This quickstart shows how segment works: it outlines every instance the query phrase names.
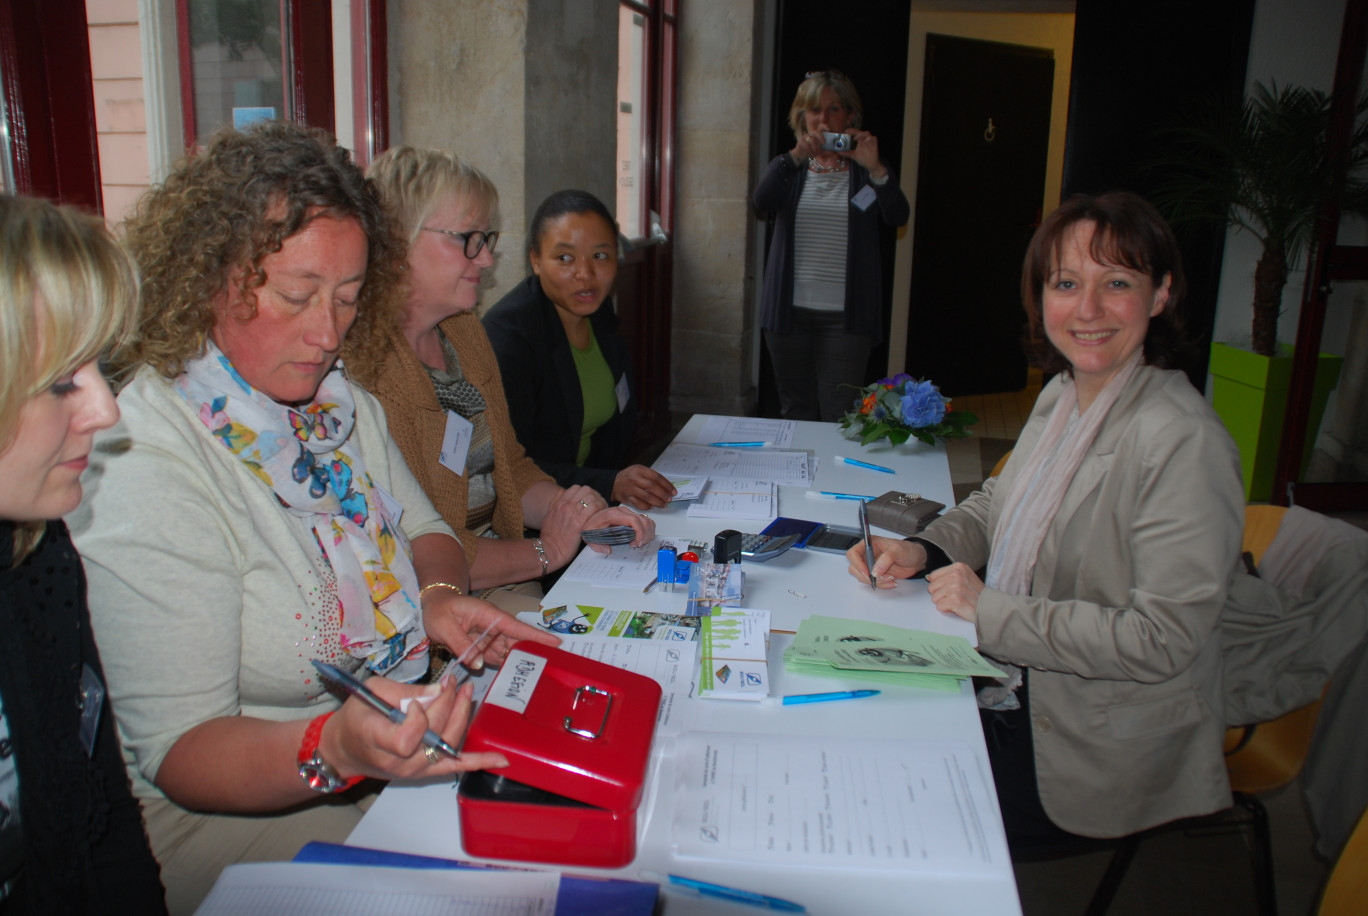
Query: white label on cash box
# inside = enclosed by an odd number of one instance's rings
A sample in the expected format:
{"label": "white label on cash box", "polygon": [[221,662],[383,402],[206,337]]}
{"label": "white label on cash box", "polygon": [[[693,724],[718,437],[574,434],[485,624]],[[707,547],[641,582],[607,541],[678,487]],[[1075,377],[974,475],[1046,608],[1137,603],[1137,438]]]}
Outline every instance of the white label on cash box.
{"label": "white label on cash box", "polygon": [[486,697],[485,702],[523,714],[548,663],[547,658],[524,651],[515,649],[509,653]]}

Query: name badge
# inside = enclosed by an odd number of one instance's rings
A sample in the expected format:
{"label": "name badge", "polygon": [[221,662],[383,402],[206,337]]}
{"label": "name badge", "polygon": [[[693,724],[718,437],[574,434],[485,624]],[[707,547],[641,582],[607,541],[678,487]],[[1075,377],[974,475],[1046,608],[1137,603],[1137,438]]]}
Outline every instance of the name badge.
{"label": "name badge", "polygon": [[404,508],[394,496],[378,485],[372,485],[372,494],[378,501],[385,516],[394,526],[398,526],[403,513]]}
{"label": "name badge", "polygon": [[93,757],[105,693],[105,689],[99,678],[87,663],[83,668],[79,686],[80,708],[79,737],[88,757]]}
{"label": "name badge", "polygon": [[439,460],[440,464],[460,476],[464,476],[468,453],[473,433],[473,424],[455,412],[447,410],[447,420]]}
{"label": "name badge", "polygon": [[619,413],[625,412],[625,409],[630,399],[630,393],[626,374],[624,373],[616,385],[615,390]]}
{"label": "name badge", "polygon": [[867,210],[869,206],[875,202],[876,198],[876,194],[872,186],[866,185],[855,195],[851,199],[852,204],[862,211]]}
{"label": "name badge", "polygon": [[547,665],[547,658],[520,650],[511,650],[485,697],[486,702],[524,715],[535,690],[539,680]]}

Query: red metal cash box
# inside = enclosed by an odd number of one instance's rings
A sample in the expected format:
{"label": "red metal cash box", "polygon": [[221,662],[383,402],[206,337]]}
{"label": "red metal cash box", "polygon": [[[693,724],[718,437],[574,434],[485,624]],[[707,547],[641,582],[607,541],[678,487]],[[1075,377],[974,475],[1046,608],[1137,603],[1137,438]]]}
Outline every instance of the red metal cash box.
{"label": "red metal cash box", "polygon": [[613,868],[629,864],[636,852],[636,809],[640,803],[662,688],[652,679],[552,647],[525,641],[514,645],[474,718],[462,748],[466,751],[498,751],[510,762],[504,770],[467,772],[459,782],[458,803],[464,849],[471,854],[484,857]]}

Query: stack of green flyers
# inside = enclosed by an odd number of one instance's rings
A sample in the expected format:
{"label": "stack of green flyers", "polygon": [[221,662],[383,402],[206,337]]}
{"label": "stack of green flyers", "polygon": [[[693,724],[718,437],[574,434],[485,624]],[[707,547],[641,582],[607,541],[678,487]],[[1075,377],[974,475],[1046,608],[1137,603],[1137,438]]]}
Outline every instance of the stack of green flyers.
{"label": "stack of green flyers", "polygon": [[794,642],[784,653],[785,669],[794,673],[834,676],[951,691],[959,690],[959,679],[974,676],[1000,677],[1003,673],[988,662],[962,637],[899,628],[872,622],[813,615],[801,622]]}

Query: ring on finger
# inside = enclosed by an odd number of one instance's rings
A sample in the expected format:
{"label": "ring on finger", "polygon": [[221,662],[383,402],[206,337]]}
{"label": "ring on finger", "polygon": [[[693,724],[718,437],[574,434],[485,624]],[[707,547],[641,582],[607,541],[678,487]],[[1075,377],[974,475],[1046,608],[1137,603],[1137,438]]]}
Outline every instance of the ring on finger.
{"label": "ring on finger", "polygon": [[424,746],[424,753],[430,764],[436,764],[440,761],[440,756],[435,748],[428,746]]}
{"label": "ring on finger", "polygon": [[579,504],[586,510],[590,508],[588,504],[584,499],[579,500]]}

